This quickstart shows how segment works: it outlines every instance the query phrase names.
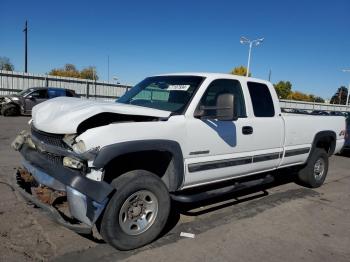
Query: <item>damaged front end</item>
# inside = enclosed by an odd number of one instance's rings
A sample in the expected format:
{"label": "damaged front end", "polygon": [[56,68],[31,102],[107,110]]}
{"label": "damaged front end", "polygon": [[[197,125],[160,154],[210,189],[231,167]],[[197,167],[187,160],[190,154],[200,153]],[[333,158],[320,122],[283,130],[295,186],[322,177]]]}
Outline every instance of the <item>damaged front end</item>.
{"label": "damaged front end", "polygon": [[28,200],[46,211],[59,223],[79,233],[89,233],[92,227],[104,209],[109,199],[110,194],[114,191],[113,187],[104,181],[98,181],[91,179],[91,174],[102,171],[95,170],[87,164],[96,156],[96,152],[88,152],[79,154],[70,149],[63,140],[65,136],[46,133],[40,131],[32,127],[31,134],[23,130],[16,138],[12,144],[13,148],[21,153],[23,168],[17,170],[16,179],[19,192]]}

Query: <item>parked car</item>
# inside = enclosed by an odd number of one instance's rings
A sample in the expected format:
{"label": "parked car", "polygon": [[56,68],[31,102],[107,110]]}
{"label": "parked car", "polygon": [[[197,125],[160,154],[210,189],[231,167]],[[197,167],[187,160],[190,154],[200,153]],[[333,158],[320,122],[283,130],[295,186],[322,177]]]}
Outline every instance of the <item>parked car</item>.
{"label": "parked car", "polygon": [[[329,116],[325,122],[322,116],[298,115],[282,115],[277,95],[272,84],[267,81],[227,74],[193,73],[155,76],[146,78],[114,103],[84,100],[63,97],[47,101],[35,106],[32,113],[31,132],[23,131],[17,136],[12,145],[23,157],[23,172],[17,172],[17,189],[25,198],[46,210],[60,223],[78,232],[90,233],[97,220],[99,233],[107,243],[121,250],[135,249],[151,242],[160,235],[168,219],[172,199],[179,202],[194,202],[236,190],[231,184],[243,177],[253,182],[259,173],[267,179],[266,172],[294,166],[298,171],[298,182],[315,189],[324,183],[328,170],[328,158],[342,149],[344,143],[345,117]],[[55,196],[66,196],[70,212],[61,217],[55,204]],[[43,198],[39,193],[42,185],[51,197]]]}
{"label": "parked car", "polygon": [[335,116],[342,116],[346,117],[346,113],[345,112],[333,111],[332,111],[328,114]]}
{"label": "parked car", "polygon": [[32,88],[26,89],[16,94],[13,94],[0,98],[0,111],[2,115],[7,116],[11,116],[23,114],[24,115],[30,115],[33,107],[38,104],[43,102],[49,99],[62,96],[73,97],[78,97],[74,90],[65,89],[59,88],[52,88],[34,87]]}
{"label": "parked car", "polygon": [[322,115],[327,116],[330,114],[328,112],[320,110],[315,110],[310,113],[313,115]]}
{"label": "parked car", "polygon": [[308,111],[301,109],[292,109],[291,108],[290,113],[299,114],[309,114]]}

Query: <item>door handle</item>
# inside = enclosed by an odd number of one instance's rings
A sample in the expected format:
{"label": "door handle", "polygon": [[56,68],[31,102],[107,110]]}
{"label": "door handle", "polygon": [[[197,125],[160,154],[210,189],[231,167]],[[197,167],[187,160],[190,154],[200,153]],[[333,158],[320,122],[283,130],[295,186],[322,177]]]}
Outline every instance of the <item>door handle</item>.
{"label": "door handle", "polygon": [[253,127],[249,126],[243,126],[242,129],[242,133],[245,135],[249,135],[253,134]]}

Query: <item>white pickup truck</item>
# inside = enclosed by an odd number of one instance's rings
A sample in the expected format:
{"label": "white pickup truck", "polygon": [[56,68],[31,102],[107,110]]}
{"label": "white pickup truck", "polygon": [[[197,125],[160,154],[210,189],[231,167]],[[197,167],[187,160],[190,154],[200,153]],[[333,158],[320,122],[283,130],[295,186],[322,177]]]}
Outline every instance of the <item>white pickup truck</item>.
{"label": "white pickup truck", "polygon": [[[239,178],[293,166],[297,167],[297,179],[306,186],[315,188],[323,185],[328,169],[328,157],[340,151],[344,143],[345,118],[336,116],[318,116],[282,115],[276,93],[271,83],[262,80],[225,74],[203,73],[186,73],[162,75],[146,78],[114,103],[93,101],[74,98],[56,98],[35,106],[32,113],[31,132],[23,132],[13,141],[13,146],[23,157],[23,169],[17,173],[18,188],[27,199],[50,212],[59,223],[79,232],[88,232],[95,224],[104,240],[118,249],[125,250],[136,248],[151,242],[159,236],[168,219],[172,198],[178,201],[196,201],[202,197],[222,192],[219,187],[208,194],[200,194],[201,190],[208,190],[208,185],[229,186]],[[64,215],[56,210],[62,205],[62,198],[67,200],[69,210]],[[187,189],[195,187],[196,195],[191,195]]]}

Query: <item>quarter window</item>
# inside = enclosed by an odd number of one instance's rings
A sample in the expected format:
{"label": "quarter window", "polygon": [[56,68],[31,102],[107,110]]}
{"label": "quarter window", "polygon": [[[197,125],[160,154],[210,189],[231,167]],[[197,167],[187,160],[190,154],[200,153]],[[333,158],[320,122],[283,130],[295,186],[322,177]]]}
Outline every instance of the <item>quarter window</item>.
{"label": "quarter window", "polygon": [[250,94],[253,107],[254,115],[257,117],[273,117],[275,114],[274,106],[272,98],[269,89],[265,84],[253,82],[248,82],[247,85],[248,85],[248,89]]}

